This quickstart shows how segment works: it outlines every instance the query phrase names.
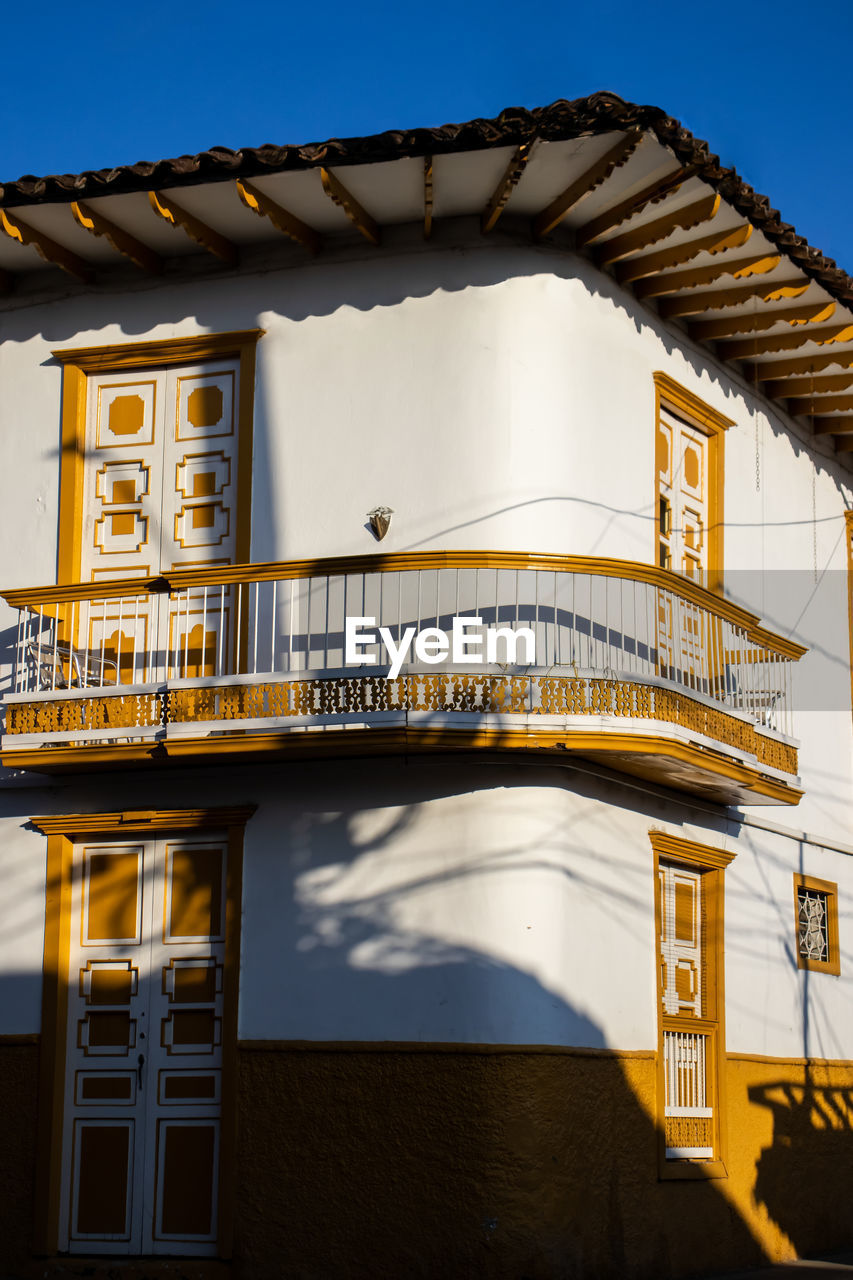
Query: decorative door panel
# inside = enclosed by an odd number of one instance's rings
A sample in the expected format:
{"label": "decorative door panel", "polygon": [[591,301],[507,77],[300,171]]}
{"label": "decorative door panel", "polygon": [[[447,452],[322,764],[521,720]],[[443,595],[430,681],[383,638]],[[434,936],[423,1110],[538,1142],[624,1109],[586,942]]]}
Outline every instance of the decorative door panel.
{"label": "decorative door panel", "polygon": [[[154,576],[171,568],[233,563],[235,557],[237,526],[237,420],[239,361],[231,360],[150,371],[106,374],[90,377],[84,471],[80,576],[85,581]],[[99,656],[120,667],[121,678],[135,684],[159,677],[149,669],[151,656],[157,654],[156,666],[162,671],[166,654],[175,652],[165,596],[146,601],[116,602],[91,610],[82,604],[79,625],[74,626],[75,646],[90,646]],[[183,662],[174,661],[171,676],[195,667],[200,674],[211,665],[203,661],[191,662],[187,654]]]}
{"label": "decorative door panel", "polygon": [[705,1011],[701,886],[701,875],[693,870],[661,863],[659,868],[661,912],[661,951],[663,1007],[667,1016],[687,1016],[701,1018]]}
{"label": "decorative door panel", "polygon": [[[661,567],[671,569],[705,587],[708,576],[708,438],[661,406],[657,428],[656,459],[658,478],[658,560]],[[661,591],[658,595],[658,649],[661,674],[695,688],[703,689],[708,678],[709,637],[705,636],[702,615],[698,608]]]}
{"label": "decorative door panel", "polygon": [[72,876],[60,1248],[74,1253],[175,1254],[203,1255],[216,1253],[223,1007],[226,847],[221,838],[189,839],[77,845]]}

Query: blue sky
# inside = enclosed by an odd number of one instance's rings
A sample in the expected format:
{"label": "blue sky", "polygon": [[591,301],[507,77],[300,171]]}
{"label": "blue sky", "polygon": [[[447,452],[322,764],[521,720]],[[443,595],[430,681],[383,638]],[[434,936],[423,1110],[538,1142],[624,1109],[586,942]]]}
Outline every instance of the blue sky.
{"label": "blue sky", "polygon": [[779,209],[784,219],[853,275],[853,133],[849,121],[849,53],[853,31],[853,0],[824,0],[796,7],[790,0],[743,0],[737,5],[613,0],[603,5],[547,0],[528,8],[508,0],[452,5],[329,2],[321,4],[153,1],[124,6],[97,0],[79,7],[48,0],[8,6],[3,19],[0,182],[28,174],[75,172],[225,146],[308,141],[494,115],[506,105],[534,106],[607,88],[632,101],[654,103],[678,118]]}

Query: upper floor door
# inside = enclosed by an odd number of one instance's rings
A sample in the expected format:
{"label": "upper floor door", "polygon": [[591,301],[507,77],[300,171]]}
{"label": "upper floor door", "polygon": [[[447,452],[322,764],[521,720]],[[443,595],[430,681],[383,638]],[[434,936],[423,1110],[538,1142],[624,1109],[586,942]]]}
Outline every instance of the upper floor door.
{"label": "upper floor door", "polygon": [[[170,569],[225,565],[235,562],[238,539],[238,499],[240,362],[239,358],[167,367],[99,373],[88,378],[86,431],[82,476],[81,578],[85,581],[104,582],[137,577],[154,577]],[[223,592],[218,609],[209,610],[205,588],[192,588],[182,596],[163,594],[150,598],[105,599],[97,608],[81,607],[73,643],[106,659],[108,673],[117,669],[124,684],[169,677],[213,675],[217,655],[229,641],[233,624],[230,592]]]}
{"label": "upper floor door", "polygon": [[155,575],[170,568],[230,564],[235,558],[238,445],[236,408],[239,402],[239,360],[227,360],[194,365],[100,374],[89,378],[82,511],[81,578],[88,581]]}
{"label": "upper floor door", "polygon": [[661,568],[670,568],[693,579],[700,585],[707,585],[708,559],[709,490],[708,437],[661,406],[658,422],[657,458],[658,478],[659,563]]}

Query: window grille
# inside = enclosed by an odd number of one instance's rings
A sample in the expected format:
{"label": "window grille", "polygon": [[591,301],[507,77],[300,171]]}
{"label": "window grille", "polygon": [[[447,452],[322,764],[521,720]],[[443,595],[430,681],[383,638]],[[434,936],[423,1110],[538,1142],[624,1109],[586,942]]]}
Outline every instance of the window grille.
{"label": "window grille", "polygon": [[664,1046],[665,1109],[667,1141],[666,1158],[693,1158],[710,1159],[714,1155],[711,1141],[713,1110],[708,1104],[706,1057],[708,1036],[700,1033],[664,1031]]}
{"label": "window grille", "polygon": [[803,958],[825,963],[830,959],[829,950],[827,894],[818,890],[800,885],[797,890],[798,920],[798,939],[799,953]]}

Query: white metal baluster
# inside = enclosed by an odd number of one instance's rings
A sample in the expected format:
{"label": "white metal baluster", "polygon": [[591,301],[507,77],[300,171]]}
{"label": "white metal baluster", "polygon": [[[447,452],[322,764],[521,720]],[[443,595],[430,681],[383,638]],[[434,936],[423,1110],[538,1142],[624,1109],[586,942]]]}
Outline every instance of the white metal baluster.
{"label": "white metal baluster", "polygon": [[204,677],[205,671],[206,638],[207,610],[207,585],[204,585],[202,599],[201,650],[200,674]]}
{"label": "white metal baluster", "polygon": [[242,618],[242,605],[243,583],[241,582],[236,584],[236,628],[235,651],[235,673],[240,673],[240,650]]}
{"label": "white metal baluster", "polygon": [[306,607],[306,615],[304,625],[305,643],[301,669],[306,670],[310,668],[311,652],[311,624],[312,602],[312,589],[313,581],[310,577],[304,580],[306,587],[305,599]]}
{"label": "white metal baluster", "polygon": [[417,594],[417,616],[416,621],[418,632],[421,628],[421,599],[422,577],[422,569],[416,570]]}
{"label": "white metal baluster", "polygon": [[[106,643],[107,613],[108,603],[106,596],[103,600],[101,623],[100,654],[100,672],[99,683],[103,688],[104,678]],[[74,625],[74,607],[72,603],[71,634],[71,645],[73,649]],[[84,667],[81,679],[88,687],[88,674]],[[80,615],[80,610],[78,605],[78,624]],[[88,659],[88,648],[85,653]]]}
{"label": "white metal baluster", "polygon": [[255,597],[254,604],[253,652],[253,663],[252,674],[257,674],[258,668],[258,663],[257,659],[258,651],[258,634],[259,628],[258,621],[259,599],[259,583],[256,579],[254,586]]}
{"label": "white metal baluster", "polygon": [[[139,610],[140,598],[138,593],[135,598],[135,606],[133,630],[133,643],[132,660],[131,683],[137,683],[137,663],[138,641]],[[140,678],[139,683],[143,682]]]}
{"label": "white metal baluster", "polygon": [[58,657],[58,638],[60,626],[60,615],[66,606],[57,603],[54,621],[54,639],[51,689],[55,692],[56,684],[56,673]]}
{"label": "white metal baluster", "polygon": [[33,620],[38,619],[37,663],[36,671],[34,676],[35,684],[35,690],[38,691],[40,686],[42,640],[44,625],[44,615],[40,613],[33,614]]}
{"label": "white metal baluster", "polygon": [[217,676],[220,677],[224,674],[223,669],[223,646],[225,627],[225,585],[221,583],[220,592],[220,603],[219,630],[217,652]]}
{"label": "white metal baluster", "polygon": [[295,580],[291,577],[290,584],[290,598],[289,621],[288,656],[288,674],[292,673],[293,669],[293,639],[294,617],[294,600]]}
{"label": "white metal baluster", "polygon": [[270,645],[271,643],[269,672],[275,671],[275,650],[276,634],[277,612],[277,580],[273,580],[271,588],[272,595],[271,602]]}
{"label": "white metal baluster", "polygon": [[401,642],[402,632],[402,572],[397,572],[397,579],[398,590],[397,595],[397,641],[398,649]]}
{"label": "white metal baluster", "polygon": [[[189,675],[189,648],[190,626],[190,595],[191,589],[188,585],[183,591],[184,609],[184,656],[183,675],[187,679]],[[176,602],[176,657],[175,676],[179,677],[181,673],[179,652],[180,638],[180,629],[178,623],[180,616],[180,597]]]}
{"label": "white metal baluster", "polygon": [[329,644],[330,622],[330,605],[331,577],[327,574],[325,588],[325,630],[324,653],[323,664],[324,662],[324,670],[328,670],[329,666]]}
{"label": "white metal baluster", "polygon": [[[121,676],[122,634],[124,597],[119,597],[119,603],[117,637],[116,668],[116,685],[122,683]],[[104,681],[104,673],[102,670],[102,685]]]}

